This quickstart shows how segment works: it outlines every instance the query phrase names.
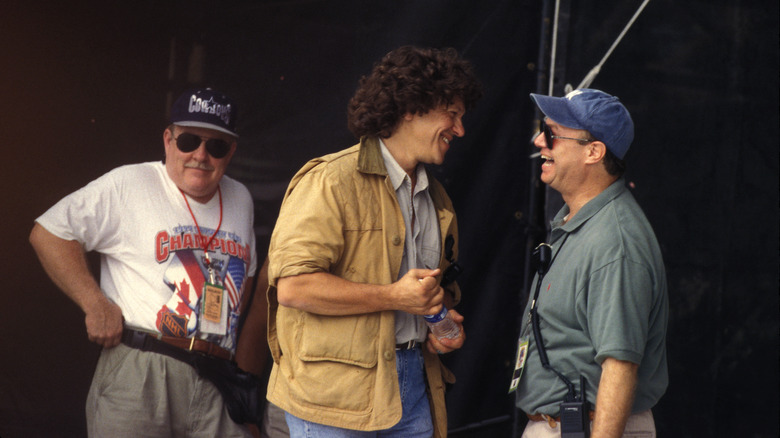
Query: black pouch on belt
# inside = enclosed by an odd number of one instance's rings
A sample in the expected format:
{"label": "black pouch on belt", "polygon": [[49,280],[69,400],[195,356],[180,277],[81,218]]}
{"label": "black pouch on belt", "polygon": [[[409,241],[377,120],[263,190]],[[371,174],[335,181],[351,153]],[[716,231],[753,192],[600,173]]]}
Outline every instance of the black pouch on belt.
{"label": "black pouch on belt", "polygon": [[260,405],[260,379],[253,374],[242,370],[234,362],[206,356],[195,354],[192,364],[200,376],[212,382],[221,394],[231,419],[238,424],[250,423],[259,424],[261,420]]}
{"label": "black pouch on belt", "polygon": [[261,420],[260,403],[260,379],[253,374],[240,369],[235,362],[184,350],[165,343],[141,332],[130,330],[125,330],[121,341],[132,348],[163,354],[191,365],[201,377],[212,382],[221,394],[231,419],[238,424],[252,423],[259,424]]}

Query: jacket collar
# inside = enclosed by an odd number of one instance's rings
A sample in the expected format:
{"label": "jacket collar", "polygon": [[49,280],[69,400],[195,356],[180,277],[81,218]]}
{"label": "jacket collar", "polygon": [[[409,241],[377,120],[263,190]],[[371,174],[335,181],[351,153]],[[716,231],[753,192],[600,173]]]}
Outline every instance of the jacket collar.
{"label": "jacket collar", "polygon": [[[374,174],[389,177],[380,148],[379,138],[375,137],[363,136],[360,141],[357,168],[359,172],[363,173]],[[430,189],[429,192],[435,207],[439,215],[442,232],[445,233],[454,217],[454,212],[450,211],[451,207],[448,199],[444,193],[443,187],[430,175],[426,168],[426,172]],[[443,235],[442,242],[446,236]],[[388,188],[393,188],[389,184]]]}
{"label": "jacket collar", "polygon": [[380,147],[379,140],[377,137],[371,137],[365,136],[360,139],[360,144],[357,167],[360,172],[386,176],[389,175],[385,166]]}

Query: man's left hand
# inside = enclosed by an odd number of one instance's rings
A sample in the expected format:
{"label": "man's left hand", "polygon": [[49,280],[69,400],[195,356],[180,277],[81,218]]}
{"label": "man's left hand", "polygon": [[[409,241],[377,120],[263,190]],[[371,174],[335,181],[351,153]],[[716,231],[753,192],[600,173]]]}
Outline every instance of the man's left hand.
{"label": "man's left hand", "polygon": [[453,309],[448,309],[448,317],[452,319],[458,326],[460,330],[460,334],[457,338],[451,339],[447,338],[437,339],[432,333],[428,332],[428,342],[426,343],[428,350],[432,353],[441,354],[445,354],[461,348],[465,341],[465,331],[462,323],[465,318]]}

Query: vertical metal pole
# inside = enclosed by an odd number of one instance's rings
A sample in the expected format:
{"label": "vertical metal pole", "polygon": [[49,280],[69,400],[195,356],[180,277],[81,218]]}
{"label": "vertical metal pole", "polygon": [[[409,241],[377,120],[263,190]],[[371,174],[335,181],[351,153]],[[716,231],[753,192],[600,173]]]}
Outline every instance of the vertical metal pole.
{"label": "vertical metal pole", "polygon": [[[523,296],[520,301],[523,306],[529,294],[529,290],[532,279],[532,269],[529,256],[536,245],[544,239],[545,194],[544,187],[539,178],[540,168],[539,158],[530,158],[530,186],[527,224],[525,232],[526,236],[523,275],[524,283],[521,292]],[[538,53],[536,67],[536,78],[535,93],[544,94],[545,85],[549,77],[549,65],[552,24],[552,5],[554,0],[543,0],[540,19],[541,21]],[[522,433],[521,426],[525,424],[524,413],[515,408],[513,409],[512,428],[511,434],[512,438],[519,438]],[[522,329],[521,322],[525,307],[521,307],[517,319],[517,335]],[[535,119],[531,124],[536,125],[540,117],[538,108],[535,113]],[[528,156],[534,149],[528,146],[523,155]],[[533,125],[529,132],[533,132],[537,128]]]}
{"label": "vertical metal pole", "polygon": [[[554,74],[550,78],[549,94],[555,96],[563,96],[566,82],[568,51],[568,46],[571,17],[571,6],[572,0],[556,0],[555,26],[556,34],[556,40],[553,70]],[[564,204],[561,196],[557,191],[545,186],[544,217],[543,225],[546,229],[547,225]]]}

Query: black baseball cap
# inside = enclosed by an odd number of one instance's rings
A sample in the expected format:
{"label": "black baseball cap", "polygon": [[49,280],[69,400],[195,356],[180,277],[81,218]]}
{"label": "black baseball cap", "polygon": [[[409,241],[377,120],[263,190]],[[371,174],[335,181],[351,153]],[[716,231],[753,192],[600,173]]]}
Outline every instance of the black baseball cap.
{"label": "black baseball cap", "polygon": [[212,129],[238,137],[235,129],[236,119],[236,110],[235,105],[231,99],[223,93],[207,88],[190,90],[182,94],[174,103],[171,109],[171,117],[170,122],[175,125],[198,127]]}

